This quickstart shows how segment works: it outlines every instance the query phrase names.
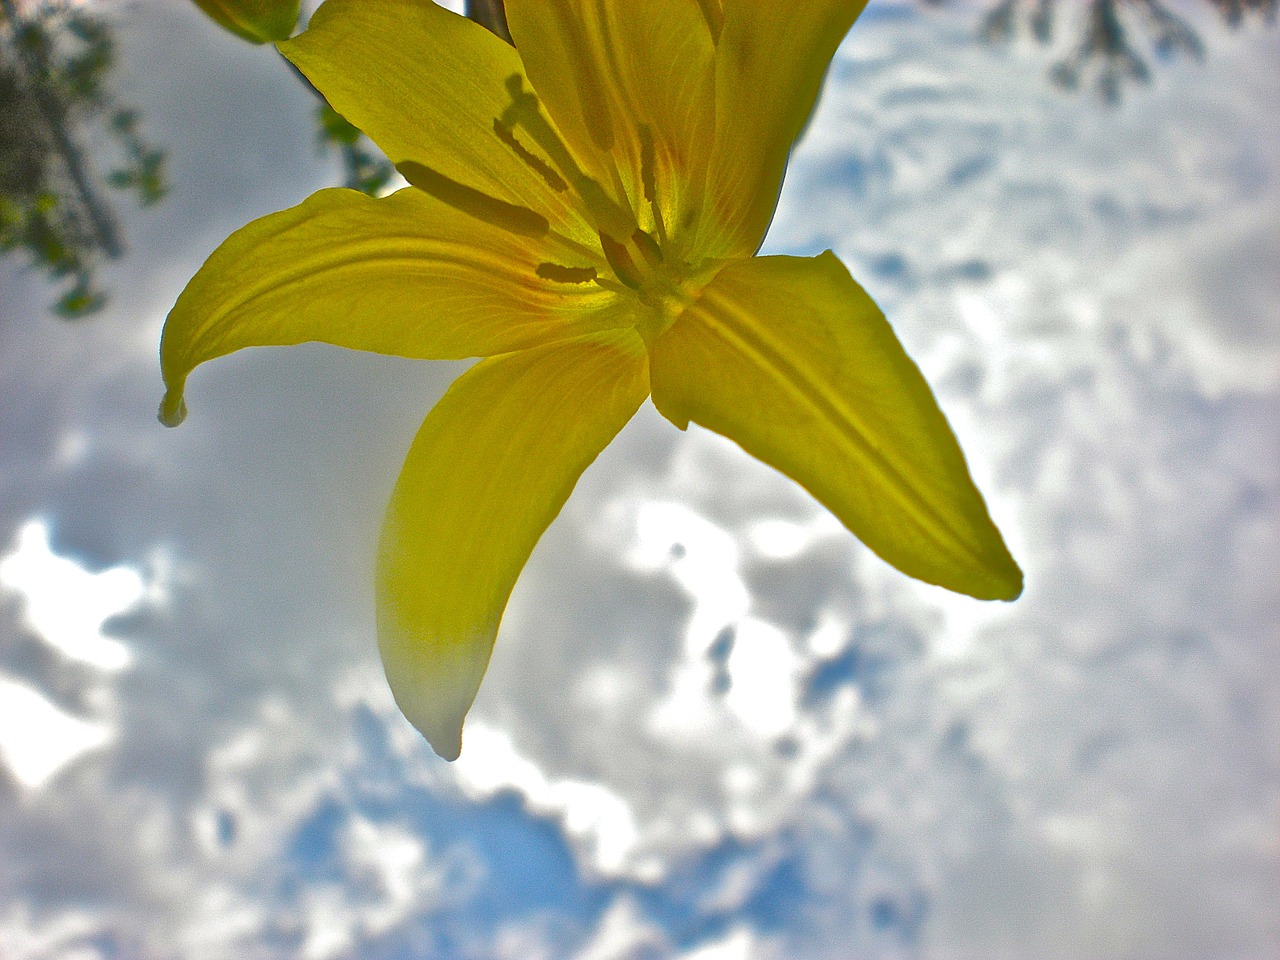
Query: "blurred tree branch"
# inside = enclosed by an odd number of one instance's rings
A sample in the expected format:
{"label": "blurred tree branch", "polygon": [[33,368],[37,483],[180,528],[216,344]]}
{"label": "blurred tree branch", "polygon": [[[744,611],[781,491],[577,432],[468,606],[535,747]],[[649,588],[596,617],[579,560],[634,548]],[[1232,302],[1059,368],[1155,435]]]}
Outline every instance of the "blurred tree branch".
{"label": "blurred tree branch", "polygon": [[104,79],[114,64],[114,47],[106,24],[82,10],[48,2],[20,14],[14,0],[0,0],[0,253],[23,249],[56,280],[70,278],[71,286],[59,299],[54,310],[68,318],[83,316],[100,308],[106,300],[93,284],[93,266],[101,257],[116,258],[124,251],[119,229],[110,207],[99,190],[92,167],[78,141],[75,129],[105,115],[105,130],[124,155],[124,165],[110,171],[105,180],[112,188],[136,190],[144,206],[164,195],[163,155],[141,140],[138,112],[117,106],[107,91]]}
{"label": "blurred tree branch", "polygon": [[[19,19],[13,0],[0,0],[0,6],[11,29],[13,45],[16,53],[13,64],[18,90],[34,103],[54,148],[59,154],[92,227],[95,241],[109,257],[118,257],[122,250],[118,228],[90,181],[83,157],[68,128],[68,110],[77,100],[94,101],[99,100],[98,76],[109,68],[111,57],[109,41],[97,26],[76,22],[72,27],[90,46],[87,54],[71,63],[64,73],[70,84],[60,84],[52,66],[52,41],[38,23],[25,23]],[[69,87],[59,97],[57,86]]]}
{"label": "blurred tree branch", "polygon": [[[1058,0],[996,0],[983,17],[979,32],[988,42],[1009,42],[1024,32],[1044,47],[1053,42],[1065,9],[1075,21],[1079,35],[1074,51],[1051,66],[1050,77],[1055,84],[1068,90],[1091,84],[1105,102],[1117,104],[1127,83],[1146,84],[1152,75],[1140,36],[1146,36],[1146,45],[1159,58],[1183,56],[1199,59],[1204,55],[1203,42],[1188,21],[1171,10],[1166,0],[1089,0],[1085,3],[1063,3]],[[1230,27],[1240,27],[1250,16],[1274,25],[1280,0],[1206,0]],[[939,5],[946,0],[921,0],[929,5]]]}

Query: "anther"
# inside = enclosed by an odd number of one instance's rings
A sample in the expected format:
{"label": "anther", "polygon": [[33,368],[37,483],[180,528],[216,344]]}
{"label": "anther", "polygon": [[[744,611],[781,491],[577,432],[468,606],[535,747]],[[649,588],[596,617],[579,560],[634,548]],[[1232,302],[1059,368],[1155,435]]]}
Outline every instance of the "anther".
{"label": "anther", "polygon": [[535,273],[541,278],[561,283],[578,284],[590,283],[596,281],[598,275],[595,267],[570,267],[548,262],[538,264]]}
{"label": "anther", "polygon": [[466,185],[453,180],[438,172],[417,162],[406,161],[396,164],[397,171],[412,185],[459,211],[518,235],[539,238],[546,236],[550,228],[548,220],[534,211],[498,199]]}
{"label": "anther", "polygon": [[635,246],[644,257],[651,267],[655,268],[663,262],[663,258],[660,245],[651,235],[641,229],[636,229],[631,238]]}
{"label": "anther", "polygon": [[614,240],[606,232],[600,232],[601,247],[609,264],[617,278],[633,289],[640,289],[644,278],[624,245]]}
{"label": "anther", "polygon": [[558,193],[563,193],[569,186],[559,174],[540,158],[530,152],[519,142],[510,128],[503,125],[500,120],[495,119],[493,125],[496,134],[502,142],[512,149],[515,154],[540,176],[552,190]]}

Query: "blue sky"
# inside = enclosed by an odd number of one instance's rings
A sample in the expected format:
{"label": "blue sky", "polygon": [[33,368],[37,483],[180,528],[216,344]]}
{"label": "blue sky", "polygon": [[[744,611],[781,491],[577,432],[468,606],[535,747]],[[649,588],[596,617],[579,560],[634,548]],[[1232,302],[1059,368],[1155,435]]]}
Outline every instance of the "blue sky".
{"label": "blue sky", "polygon": [[220,34],[184,4],[142,0],[113,8],[122,50],[117,86],[168,150],[175,190],[162,206],[126,218],[132,253],[105,274],[113,305],[94,321],[70,326],[43,313],[51,291],[9,259],[0,272],[0,883],[0,955],[12,958],[521,958],[735,960],[856,957],[1264,960],[1280,949],[1280,670],[1276,659],[1280,372],[1280,71],[1275,30],[1225,31],[1192,5],[1209,52],[1203,64],[1170,62],[1114,111],[1052,89],[1040,55],[974,43],[974,6],[939,12],[874,0],[837,58],[819,111],[796,155],[765,252],[837,252],[876,297],[935,388],[1029,583],[1017,604],[984,605],[907,580],[872,556],[796,486],[705,431],[676,432],[647,405],[589,471],[522,575],[456,764],[440,762],[393,708],[372,640],[371,560],[381,510],[420,418],[461,368],[310,348],[248,351],[202,368],[189,387],[190,420],[175,432],[157,425],[159,325],[185,280],[229,231],[333,181],[334,164],[314,149],[310,101],[273,56]]}

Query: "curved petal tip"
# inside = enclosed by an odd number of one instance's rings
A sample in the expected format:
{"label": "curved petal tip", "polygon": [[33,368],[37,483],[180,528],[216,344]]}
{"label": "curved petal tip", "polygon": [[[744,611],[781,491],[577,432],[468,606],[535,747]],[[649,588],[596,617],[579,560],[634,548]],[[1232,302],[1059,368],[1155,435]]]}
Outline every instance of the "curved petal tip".
{"label": "curved petal tip", "polygon": [[1007,602],[1015,601],[1023,594],[1025,584],[1023,572],[1015,562],[1011,562],[1012,569],[1009,578],[1007,588],[997,599]]}
{"label": "curved petal tip", "polygon": [[436,754],[446,761],[451,762],[459,758],[461,750],[461,727],[459,726],[456,733],[446,737],[428,737],[428,742]]}
{"label": "curved petal tip", "polygon": [[187,415],[187,409],[181,389],[168,389],[161,402],[158,414],[159,422],[168,427],[176,427],[184,421]]}
{"label": "curved petal tip", "polygon": [[401,689],[393,680],[392,685],[393,695],[402,712],[409,721],[423,736],[436,754],[444,760],[452,762],[460,757],[462,742],[462,730],[467,709],[457,710],[428,694],[424,696],[421,690],[410,691]]}

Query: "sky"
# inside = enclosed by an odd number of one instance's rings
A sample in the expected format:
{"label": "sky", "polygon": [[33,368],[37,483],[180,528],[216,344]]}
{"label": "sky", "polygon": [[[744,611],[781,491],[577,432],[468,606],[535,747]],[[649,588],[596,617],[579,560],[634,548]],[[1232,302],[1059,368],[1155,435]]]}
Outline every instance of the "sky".
{"label": "sky", "polygon": [[204,258],[232,230],[336,180],[336,161],[315,148],[312,101],[270,52],[239,43],[175,0],[141,0],[108,8],[122,53],[114,84],[168,154],[173,194],[147,212],[122,205],[130,253],[101,276],[113,299],[101,316],[70,324],[45,311],[55,291],[11,257],[0,266],[0,958],[19,960],[462,958],[481,960],[764,960],[817,958],[1263,960],[1280,954],[1280,453],[1280,60],[1275,29],[1228,31],[1190,4],[1208,51],[1203,62],[1168,61],[1115,109],[1052,87],[1040,52],[978,44],[974,4],[938,9],[874,0],[843,46],[790,172],[764,252],[810,255],[832,248],[880,303],[944,407],[1028,584],[1016,604],[983,604],[911,581],[879,561],[799,488],[712,433],[676,430],[647,405],[591,468],[536,550],[515,591],[457,763],[441,762],[395,709],[377,661],[372,614],[372,557],[383,506],[419,421],[464,364],[407,362],[318,346],[242,351],[196,372],[181,429],[159,427],[156,347],[165,312]]}

